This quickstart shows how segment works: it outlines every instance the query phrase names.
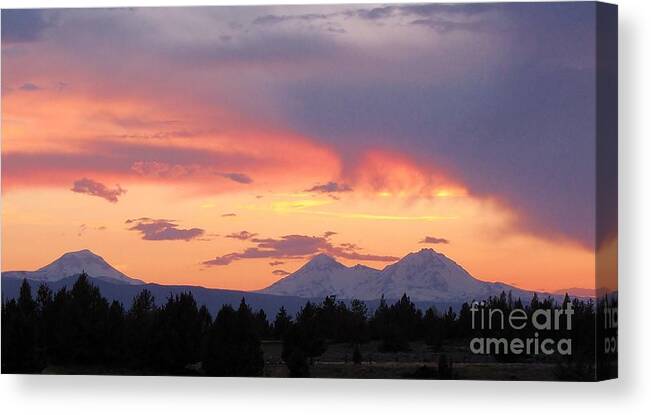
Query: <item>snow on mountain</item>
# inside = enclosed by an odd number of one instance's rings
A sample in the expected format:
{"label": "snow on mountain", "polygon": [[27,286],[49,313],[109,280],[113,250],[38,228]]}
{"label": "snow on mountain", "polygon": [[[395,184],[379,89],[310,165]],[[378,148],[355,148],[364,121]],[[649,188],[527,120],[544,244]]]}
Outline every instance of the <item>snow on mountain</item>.
{"label": "snow on mountain", "polygon": [[301,268],[295,272],[259,292],[270,294],[296,296],[309,298],[335,295],[340,298],[367,300],[379,299],[383,294],[387,299],[397,299],[406,293],[414,301],[462,302],[499,295],[503,291],[511,291],[513,296],[525,298],[531,297],[532,293],[506,284],[481,281],[473,277],[458,264],[444,255],[431,249],[424,249],[418,252],[410,253],[399,261],[380,270],[358,265],[349,268],[324,254],[317,255]]}
{"label": "snow on mountain", "polygon": [[25,278],[33,280],[53,282],[72,276],[80,274],[85,271],[89,276],[114,282],[119,282],[132,285],[143,284],[143,281],[131,278],[111,266],[101,257],[87,249],[66,253],[56,260],[49,264],[35,271],[10,271],[1,273],[3,277],[14,278]]}
{"label": "snow on mountain", "polygon": [[260,292],[269,294],[297,296],[306,298],[317,297],[323,297],[327,295],[336,295],[343,298],[349,298],[347,294],[360,291],[374,280],[379,277],[380,271],[360,265],[353,267],[347,267],[326,254],[319,254],[294,273],[278,281]]}

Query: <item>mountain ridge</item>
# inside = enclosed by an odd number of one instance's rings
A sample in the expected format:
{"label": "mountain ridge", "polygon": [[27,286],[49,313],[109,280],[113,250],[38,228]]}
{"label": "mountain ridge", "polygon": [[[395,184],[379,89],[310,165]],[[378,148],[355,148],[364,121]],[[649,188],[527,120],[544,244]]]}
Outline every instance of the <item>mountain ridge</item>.
{"label": "mountain ridge", "polygon": [[417,301],[448,301],[459,302],[483,299],[511,291],[513,295],[525,298],[531,297],[535,291],[524,290],[504,283],[483,281],[474,277],[452,259],[430,248],[424,248],[419,251],[410,253],[398,261],[385,267],[381,270],[359,265],[347,267],[328,255],[320,254],[314,257],[295,272],[257,292],[269,294],[305,297],[323,297],[327,295],[335,295],[341,298],[367,300],[376,299],[382,296],[389,298],[399,298],[404,294]]}
{"label": "mountain ridge", "polygon": [[[359,299],[365,301],[376,300],[383,297],[389,300],[397,300],[405,293],[414,301],[441,303],[458,303],[484,299],[510,291],[514,297],[520,297],[524,300],[531,297],[535,291],[521,289],[505,283],[483,281],[474,277],[452,259],[430,248],[408,254],[400,260],[381,269],[377,269],[359,264],[348,267],[327,254],[319,254],[313,257],[296,271],[265,288],[250,293],[311,299],[334,295],[343,300]],[[111,266],[100,256],[87,249],[65,253],[54,261],[34,271],[10,271],[2,272],[3,279],[25,279],[43,282],[56,282],[85,272],[95,279],[118,285],[146,285],[143,281],[130,277]],[[561,296],[561,290],[550,293],[538,292],[553,296]]]}

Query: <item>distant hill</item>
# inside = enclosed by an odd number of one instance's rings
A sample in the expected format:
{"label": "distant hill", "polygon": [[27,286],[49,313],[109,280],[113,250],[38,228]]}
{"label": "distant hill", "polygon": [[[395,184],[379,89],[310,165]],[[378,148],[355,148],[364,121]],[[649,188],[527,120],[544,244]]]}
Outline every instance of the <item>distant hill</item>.
{"label": "distant hill", "polygon": [[596,295],[596,290],[592,288],[585,288],[571,287],[573,288],[562,289],[555,291],[554,290],[554,294],[561,295],[565,295],[566,293],[571,296],[582,297],[590,297],[594,298]]}
{"label": "distant hill", "polygon": [[[140,285],[126,284],[108,280],[90,277],[89,280],[100,289],[102,295],[110,301],[116,300],[122,303],[126,308],[130,307],[135,296],[144,289],[149,290],[155,298],[155,302],[159,305],[163,305],[169,296],[186,292],[191,292],[199,305],[206,305],[213,317],[225,303],[234,307],[238,306],[242,298],[255,309],[263,309],[271,320],[282,305],[292,314],[296,313],[305,303],[306,299],[295,297],[276,296],[240,291],[231,290],[213,289],[195,286],[179,285],[141,284]],[[71,276],[66,278],[54,281],[40,281],[27,279],[32,288],[32,294],[34,297],[39,285],[44,282],[55,292],[64,287],[70,289],[79,276]],[[14,278],[6,278],[3,273],[2,283],[2,297],[6,299],[17,298],[22,279]]]}
{"label": "distant hill", "polygon": [[347,267],[328,255],[322,254],[315,256],[300,269],[259,292],[269,294],[306,297],[323,297],[327,295],[336,295],[341,298],[357,298],[363,300],[379,299],[382,295],[389,299],[400,298],[404,292],[414,301],[457,303],[484,299],[510,291],[515,298],[529,299],[533,295],[532,291],[523,290],[507,284],[482,281],[475,278],[459,265],[448,257],[431,249],[424,249],[407,255],[399,261],[380,270],[360,265]]}
{"label": "distant hill", "polygon": [[[323,301],[324,297],[310,298],[305,298],[293,296],[283,296],[231,290],[216,289],[184,285],[164,285],[154,284],[128,285],[117,282],[89,277],[90,282],[100,289],[102,295],[110,301],[115,300],[121,302],[127,309],[131,306],[133,299],[141,290],[146,289],[150,291],[154,297],[157,305],[163,305],[169,296],[186,292],[191,292],[199,305],[205,305],[214,317],[223,305],[228,304],[237,308],[242,298],[255,310],[263,309],[270,320],[273,320],[280,307],[284,307],[290,315],[295,315],[307,301],[319,303]],[[18,297],[20,286],[23,280],[16,278],[6,278],[1,278],[2,298],[6,300]],[[415,302],[417,307],[424,310],[432,306],[443,312],[450,306],[455,310],[460,309],[461,303],[446,302],[442,303],[426,302]],[[77,279],[77,276],[73,276],[51,282],[44,282],[55,292],[64,287],[70,289]],[[373,313],[379,304],[379,300],[365,301],[369,312]],[[35,296],[38,286],[44,281],[27,280],[32,288],[32,295]],[[348,304],[349,300],[342,300]]]}

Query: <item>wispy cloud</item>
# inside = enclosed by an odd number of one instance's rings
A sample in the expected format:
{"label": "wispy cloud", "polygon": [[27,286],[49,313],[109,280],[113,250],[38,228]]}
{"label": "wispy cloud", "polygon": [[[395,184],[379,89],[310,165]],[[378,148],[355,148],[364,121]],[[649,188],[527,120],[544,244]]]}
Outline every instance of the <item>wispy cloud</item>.
{"label": "wispy cloud", "polygon": [[284,270],[280,270],[281,269],[277,270],[273,270],[272,273],[273,274],[279,276],[286,276],[290,274],[290,273]]}
{"label": "wispy cloud", "polygon": [[243,231],[226,235],[227,239],[228,238],[243,240],[248,240],[258,235],[255,233],[251,233],[247,231]]}
{"label": "wispy cloud", "polygon": [[78,237],[82,237],[88,230],[103,231],[107,229],[107,227],[103,225],[99,226],[91,227],[89,225],[85,224],[81,224],[78,229],[77,234]]}
{"label": "wispy cloud", "polygon": [[31,42],[40,40],[44,32],[52,23],[52,19],[47,19],[47,13],[43,11],[35,9],[27,9],[17,10],[2,10],[1,21],[2,43],[12,43]]}
{"label": "wispy cloud", "polygon": [[335,245],[326,236],[290,235],[286,235],[279,238],[254,238],[248,239],[256,245],[239,252],[234,252],[202,262],[207,266],[223,266],[238,260],[267,258],[280,259],[303,259],[319,253],[326,253],[336,257],[353,260],[391,262],[400,258],[392,256],[363,253],[357,246],[350,244],[343,244]]}
{"label": "wispy cloud", "polygon": [[218,173],[218,175],[236,182],[244,184],[249,184],[253,182],[253,179],[249,176],[245,174],[241,173]]}
{"label": "wispy cloud", "polygon": [[425,238],[419,241],[419,243],[424,244],[448,244],[450,243],[448,239],[435,237],[431,236],[426,236]]}
{"label": "wispy cloud", "polygon": [[126,190],[117,185],[117,187],[113,189],[108,188],[106,185],[88,178],[82,178],[82,179],[75,181],[71,190],[74,192],[100,197],[112,203],[117,203],[120,196],[126,193]]}
{"label": "wispy cloud", "polygon": [[29,82],[22,84],[18,89],[23,91],[30,92],[38,91],[43,89],[43,88],[33,83]]}
{"label": "wispy cloud", "polygon": [[330,193],[349,192],[353,190],[350,186],[346,184],[342,184],[332,181],[325,184],[316,185],[311,188],[304,190],[307,192]]}
{"label": "wispy cloud", "polygon": [[143,240],[155,241],[174,240],[181,240],[188,241],[199,238],[204,235],[205,231],[199,228],[194,228],[184,229],[179,227],[175,220],[160,219],[144,218],[130,219],[125,222],[125,224],[135,224],[127,229],[140,232]]}
{"label": "wispy cloud", "polygon": [[323,20],[336,14],[310,13],[305,14],[285,15],[274,15],[270,14],[261,16],[256,18],[253,22],[254,25],[273,25],[291,21],[302,21],[309,22],[319,20]]}

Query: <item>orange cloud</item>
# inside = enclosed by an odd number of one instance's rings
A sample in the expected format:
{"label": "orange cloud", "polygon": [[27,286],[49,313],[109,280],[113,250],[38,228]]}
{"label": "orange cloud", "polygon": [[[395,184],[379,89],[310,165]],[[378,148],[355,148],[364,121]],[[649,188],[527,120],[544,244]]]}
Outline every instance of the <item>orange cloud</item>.
{"label": "orange cloud", "polygon": [[468,192],[463,185],[439,169],[433,166],[425,166],[417,163],[413,160],[399,153],[386,150],[374,150],[365,151],[356,167],[350,172],[356,189],[363,189],[379,196],[386,197],[419,198],[465,196]]}

